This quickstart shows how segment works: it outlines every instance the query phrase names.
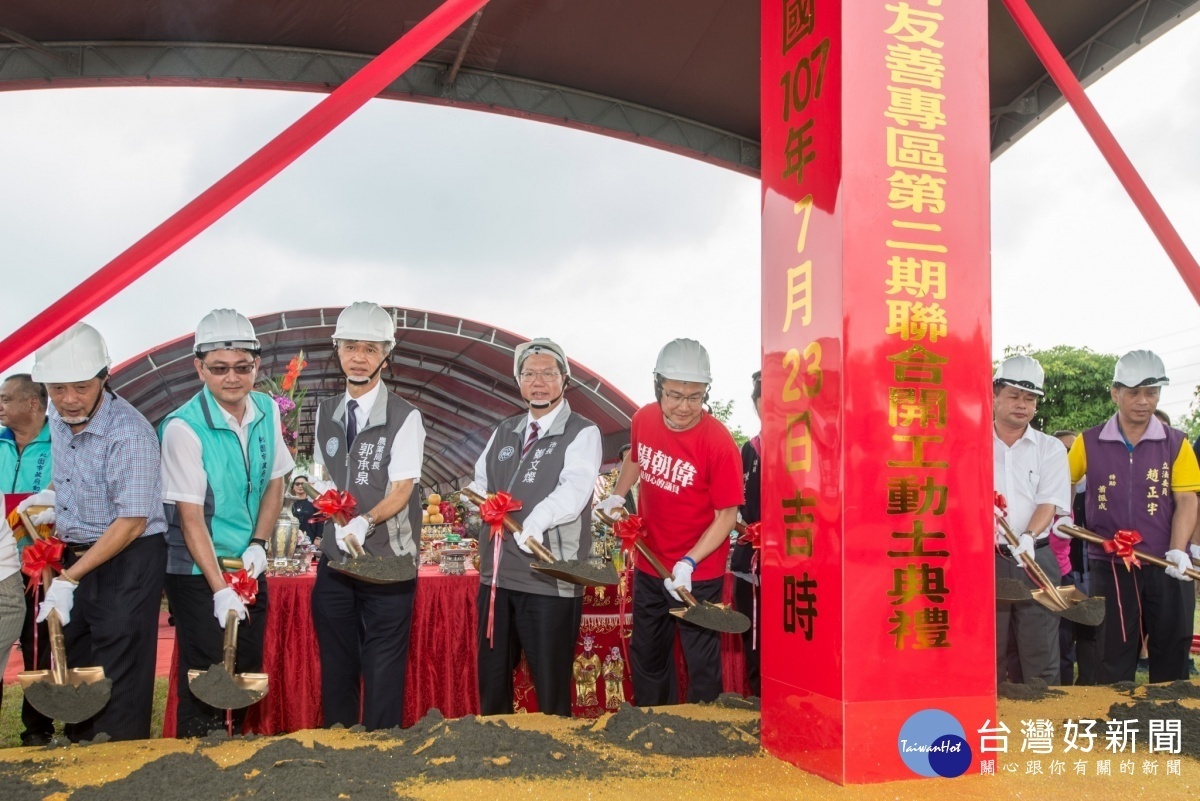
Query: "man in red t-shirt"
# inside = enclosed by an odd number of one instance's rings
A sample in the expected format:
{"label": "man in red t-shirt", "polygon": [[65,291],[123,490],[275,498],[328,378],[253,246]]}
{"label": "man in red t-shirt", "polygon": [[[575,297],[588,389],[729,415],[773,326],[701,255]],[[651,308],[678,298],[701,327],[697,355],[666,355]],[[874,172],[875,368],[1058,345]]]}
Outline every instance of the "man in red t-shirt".
{"label": "man in red t-shirt", "polygon": [[673,653],[677,623],[689,676],[688,702],[713,702],[722,691],[720,636],[717,632],[680,622],[668,612],[682,603],[677,588],[689,589],[699,601],[721,602],[730,537],[743,496],[741,454],[726,427],[703,409],[712,377],[707,351],[695,340],[677,339],[662,348],[655,367],[655,402],[638,410],[631,421],[631,452],[626,455],[613,494],[599,505],[607,515],[624,505],[624,495],[640,479],[639,509],[646,526],[645,542],[665,565],[674,562],[673,577],[661,582],[646,561],[638,558],[634,587],[632,640],[630,647],[634,700],[640,707],[678,702]]}

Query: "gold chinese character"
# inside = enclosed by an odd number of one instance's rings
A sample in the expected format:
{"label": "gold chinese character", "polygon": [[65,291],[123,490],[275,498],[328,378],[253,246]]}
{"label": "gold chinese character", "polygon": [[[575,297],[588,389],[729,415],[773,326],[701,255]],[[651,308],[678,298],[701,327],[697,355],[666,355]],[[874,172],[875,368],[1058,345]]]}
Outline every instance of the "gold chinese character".
{"label": "gold chinese character", "polygon": [[948,462],[937,460],[930,460],[925,458],[924,449],[926,443],[940,443],[944,440],[942,436],[907,435],[893,434],[891,439],[895,442],[908,444],[911,449],[911,456],[907,461],[895,460],[887,460],[887,466],[898,468],[948,468]]}
{"label": "gold chinese character", "polygon": [[905,44],[890,44],[887,48],[889,52],[885,62],[887,67],[891,72],[891,81],[897,83],[924,86],[934,89],[940,89],[945,72],[941,54],[927,48],[915,49]]}
{"label": "gold chinese character", "polygon": [[[809,471],[811,462],[811,440],[809,430],[809,413],[808,411],[788,416],[786,428],[786,467],[789,472],[802,471]],[[793,453],[798,448],[801,452],[799,457],[794,457]]]}
{"label": "gold chinese character", "polygon": [[912,531],[893,531],[890,536],[894,539],[911,541],[909,550],[899,551],[886,551],[887,556],[893,558],[922,557],[946,557],[950,555],[948,550],[926,550],[925,540],[930,539],[945,540],[945,532],[926,532],[922,520],[915,520]]}
{"label": "gold chinese character", "polygon": [[895,381],[901,382],[938,385],[942,383],[942,365],[946,364],[947,360],[918,345],[914,345],[903,352],[888,356],[887,359],[895,363],[894,370]]}
{"label": "gold chinese character", "polygon": [[913,297],[931,297],[937,299],[945,299],[945,263],[910,257],[892,256],[887,263],[892,269],[892,277],[885,282],[888,288],[887,295],[896,294],[902,291]]}
{"label": "gold chinese character", "polygon": [[1146,481],[1153,482],[1159,482],[1159,470],[1151,468],[1147,472],[1146,477]]}
{"label": "gold chinese character", "polygon": [[924,484],[918,484],[918,478],[914,475],[888,477],[886,514],[906,514],[910,513],[940,515],[945,513],[947,504],[948,486],[935,484],[932,476],[926,476]]}
{"label": "gold chinese character", "polygon": [[1147,504],[1147,511],[1150,516],[1154,516],[1159,506],[1157,503],[1152,502]]}
{"label": "gold chinese character", "polygon": [[946,117],[940,106],[946,95],[926,91],[920,88],[902,88],[889,86],[890,98],[889,106],[884,116],[894,120],[901,125],[915,124],[923,130],[933,130],[938,127],[946,125]]}
{"label": "gold chinese character", "polygon": [[791,324],[794,310],[798,312],[801,326],[810,324],[812,307],[811,295],[812,261],[805,261],[804,263],[787,271],[788,285],[788,300],[782,332],[787,332]]}
{"label": "gold chinese character", "polygon": [[920,42],[934,48],[941,48],[944,43],[934,38],[939,26],[938,22],[945,18],[939,13],[912,9],[907,2],[901,2],[896,5],[885,5],[886,10],[896,15],[893,24],[885,29],[885,33],[892,35],[899,41],[910,43]]}
{"label": "gold chinese character", "polygon": [[944,156],[940,151],[940,143],[946,138],[939,134],[887,127],[887,166],[895,168],[914,168],[927,171],[945,173]]}
{"label": "gold chinese character", "polygon": [[922,341],[926,339],[932,343],[947,335],[948,325],[944,311],[937,302],[927,306],[920,302],[888,300],[888,323],[885,329],[885,334],[898,334],[902,340]]}
{"label": "gold chinese character", "polygon": [[806,510],[816,505],[816,498],[811,494],[798,489],[792,497],[781,500],[784,510],[783,521],[785,525],[785,553],[789,556],[812,556],[812,529],[811,525],[814,521],[814,515]]}
{"label": "gold chinese character", "polygon": [[814,124],[814,119],[807,119],[799,128],[789,127],[784,153],[784,169],[781,177],[785,179],[794,176],[797,183],[802,185],[803,179],[804,167],[816,159],[817,153],[811,149],[813,142],[813,138],[809,133]]}
{"label": "gold chinese character", "polygon": [[946,394],[945,390],[907,388],[903,387],[889,387],[889,426],[904,426],[917,425],[923,427],[945,428],[946,420]]}
{"label": "gold chinese character", "polygon": [[909,209],[916,213],[930,212],[936,214],[942,213],[945,209],[944,190],[946,180],[933,177],[926,173],[912,174],[897,169],[888,180],[891,187],[889,194],[889,207],[897,209]]}

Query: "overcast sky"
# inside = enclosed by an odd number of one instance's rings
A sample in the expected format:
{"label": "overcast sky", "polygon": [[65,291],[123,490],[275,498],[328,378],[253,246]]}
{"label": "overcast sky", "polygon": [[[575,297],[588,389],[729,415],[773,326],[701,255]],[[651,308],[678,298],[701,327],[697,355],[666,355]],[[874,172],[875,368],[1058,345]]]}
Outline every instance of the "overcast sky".
{"label": "overcast sky", "polygon": [[[230,305],[249,315],[362,300],[434,310],[490,323],[526,336],[549,336],[640,404],[652,399],[651,371],[658,348],[675,336],[697,337],[713,354],[714,397],[737,400],[733,421],[750,433],[758,428],[747,398],[759,351],[759,182],[714,166],[602,136],[497,115],[377,99],[237,209],[87,319],[105,334],[115,362],[187,333],[210,308]],[[240,90],[144,88],[0,92],[0,153],[5,154],[0,217],[7,309],[0,330],[5,336],[198,194],[321,99],[317,95]],[[1174,417],[1187,410],[1192,387],[1200,382],[1200,318],[1196,303],[1071,111],[1063,108],[992,164],[994,355],[1009,345],[1084,345],[1109,353],[1150,346],[1164,356],[1172,382],[1162,404]],[[1200,14],[1154,42],[1088,91],[1193,252],[1200,252],[1200,60]],[[536,308],[523,308],[519,296],[536,293]]]}

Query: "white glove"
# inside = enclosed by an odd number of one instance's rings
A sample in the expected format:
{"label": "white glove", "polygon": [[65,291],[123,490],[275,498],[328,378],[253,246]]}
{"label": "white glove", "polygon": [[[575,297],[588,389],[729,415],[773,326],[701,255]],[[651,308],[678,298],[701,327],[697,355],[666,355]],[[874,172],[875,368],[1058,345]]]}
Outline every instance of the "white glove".
{"label": "white glove", "polygon": [[464,509],[469,513],[478,511],[479,507],[465,494],[468,489],[481,497],[486,498],[488,493],[473,482],[458,493],[459,502],[463,505]]}
{"label": "white glove", "polygon": [[679,560],[674,566],[672,571],[673,577],[664,580],[664,586],[673,598],[682,602],[682,597],[675,591],[680,588],[690,592],[692,588],[692,583],[691,578],[694,568],[690,562],[683,560]]}
{"label": "white glove", "polygon": [[332,481],[322,480],[308,482],[320,496],[331,490],[335,490],[336,486]]}
{"label": "white glove", "polygon": [[1200,560],[1200,544],[1191,543],[1193,544],[1189,544],[1189,552],[1191,557],[1195,560]]}
{"label": "white glove", "polygon": [[1007,515],[1006,511],[997,505],[994,504],[994,516],[1007,519]]}
{"label": "white glove", "polygon": [[533,527],[526,525],[521,532],[514,534],[514,539],[519,548],[524,552],[532,555],[533,551],[526,543],[530,538],[540,544],[544,544],[544,534],[535,526]]}
{"label": "white glove", "polygon": [[1005,543],[1013,559],[1020,561],[1021,554],[1028,554],[1032,559],[1035,555],[1035,540],[1031,533],[1022,533],[1019,537],[1017,546]]}
{"label": "white glove", "polygon": [[267,564],[267,556],[263,547],[258,543],[251,543],[245,550],[241,557],[244,569],[251,578],[257,579],[259,575],[266,570]]}
{"label": "white glove", "polygon": [[29,521],[36,525],[52,525],[56,522],[55,503],[56,494],[54,490],[48,489],[25,498],[17,505],[16,510],[22,512],[26,511],[30,506],[44,506],[48,508],[31,516]]}
{"label": "white glove", "polygon": [[1059,538],[1064,539],[1068,541],[1072,539],[1072,535],[1062,530],[1061,527],[1065,525],[1070,526],[1074,526],[1074,521],[1069,517],[1064,516],[1056,519],[1051,529],[1052,533]]}
{"label": "white glove", "polygon": [[348,534],[353,534],[361,546],[365,541],[366,536],[370,527],[367,521],[363,516],[359,515],[349,521],[346,526],[340,526],[335,524],[335,540],[338,548],[349,554],[349,548],[345,543],[345,539]]}
{"label": "white glove", "polygon": [[1190,557],[1183,550],[1173,549],[1168,551],[1164,554],[1164,558],[1172,564],[1164,569],[1167,575],[1178,580],[1189,582],[1193,580],[1183,572],[1192,567]]}
{"label": "white glove", "polygon": [[598,503],[597,508],[602,512],[609,517],[616,518],[621,516],[616,510],[623,510],[625,506],[625,497],[618,495],[609,495]]}
{"label": "white glove", "polygon": [[247,609],[241,597],[230,587],[226,587],[213,594],[213,613],[223,630],[226,626],[228,613],[231,609],[236,611],[239,620],[245,620],[247,616]]}
{"label": "white glove", "polygon": [[70,621],[70,612],[73,606],[73,595],[77,585],[63,578],[55,577],[51,583],[45,594],[44,598],[39,606],[36,622],[40,623],[45,621],[52,609],[57,610],[62,623],[64,627]]}

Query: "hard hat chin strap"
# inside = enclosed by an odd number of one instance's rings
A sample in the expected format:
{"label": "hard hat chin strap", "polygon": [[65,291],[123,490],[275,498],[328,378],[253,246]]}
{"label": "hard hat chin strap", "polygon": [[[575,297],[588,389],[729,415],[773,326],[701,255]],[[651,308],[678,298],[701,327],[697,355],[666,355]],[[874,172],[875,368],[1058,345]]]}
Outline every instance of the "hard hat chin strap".
{"label": "hard hat chin strap", "polygon": [[116,396],[108,386],[108,373],[107,368],[98,376],[102,381],[101,392],[97,394],[97,399],[87,414],[79,418],[61,418],[63,422],[69,426],[83,425],[89,422],[96,412],[106,393],[115,398]]}

